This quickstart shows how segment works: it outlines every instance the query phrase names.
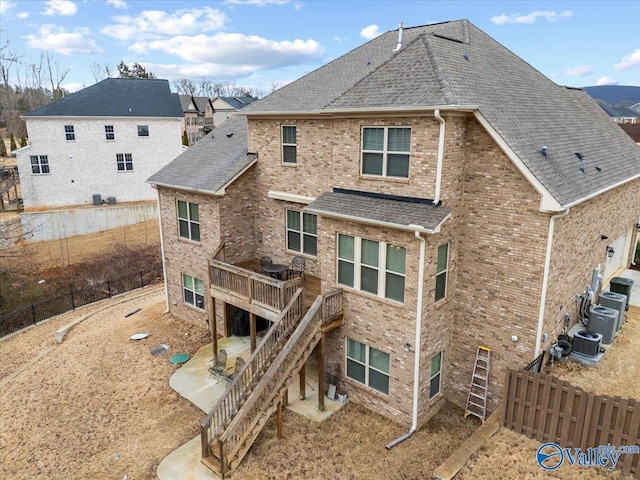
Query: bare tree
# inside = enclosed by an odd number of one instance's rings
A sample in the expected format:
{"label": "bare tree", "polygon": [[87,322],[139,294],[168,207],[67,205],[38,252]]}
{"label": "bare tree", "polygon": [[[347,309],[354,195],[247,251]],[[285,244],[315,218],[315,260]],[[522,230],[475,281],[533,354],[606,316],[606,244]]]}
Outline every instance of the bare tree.
{"label": "bare tree", "polygon": [[112,67],[109,63],[102,64],[95,62],[90,65],[92,74],[96,83],[112,76],[114,72]]}
{"label": "bare tree", "polygon": [[58,99],[62,97],[64,93],[63,89],[60,88],[60,85],[64,80],[70,71],[70,67],[66,67],[66,69],[62,69],[56,60],[52,62],[53,58],[47,50],[46,57],[46,63],[49,75],[49,79],[51,86],[51,90],[54,100]]}
{"label": "bare tree", "polygon": [[190,80],[186,78],[181,78],[173,82],[176,92],[181,95],[185,95],[196,96],[198,92],[196,85]]}

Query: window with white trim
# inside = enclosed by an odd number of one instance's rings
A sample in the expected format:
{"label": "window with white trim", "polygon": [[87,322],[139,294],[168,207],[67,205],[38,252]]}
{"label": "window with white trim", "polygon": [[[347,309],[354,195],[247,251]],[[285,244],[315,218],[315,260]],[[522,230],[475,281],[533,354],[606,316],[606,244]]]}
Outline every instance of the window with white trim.
{"label": "window with white trim", "polygon": [[282,125],[282,162],[288,164],[297,164],[297,135],[296,126],[286,126]]}
{"label": "window with white trim", "polygon": [[286,249],[298,252],[313,256],[317,256],[317,216],[296,210],[287,209],[286,216]]}
{"label": "window with white trim", "polygon": [[436,277],[435,300],[436,302],[446,297],[446,293],[448,270],[448,259],[449,243],[438,246]]}
{"label": "window with white trim", "polygon": [[406,248],[384,242],[380,242],[342,234],[338,234],[338,255],[337,282],[342,285],[400,302],[404,302],[406,255]]}
{"label": "window with white trim", "polygon": [[408,178],[409,172],[411,141],[411,127],[362,127],[362,151],[361,174],[365,175],[400,178]]}
{"label": "window with white trim", "polygon": [[429,398],[431,399],[441,391],[441,381],[442,359],[442,352],[440,352],[432,358],[431,360],[430,387]]}
{"label": "window with white trim", "polygon": [[133,167],[132,154],[130,153],[123,154],[116,154],[117,168],[118,171],[132,171]]}
{"label": "window with white trim", "polygon": [[114,127],[113,125],[105,125],[104,127],[106,140],[111,141],[115,140],[115,136]]}
{"label": "window with white trim", "polygon": [[149,135],[149,129],[148,125],[138,125],[137,127],[138,137],[148,137]]}
{"label": "window with white trim", "polygon": [[349,338],[346,338],[346,376],[386,395],[389,393],[389,376],[390,358],[389,354]]}
{"label": "window with white trim", "polygon": [[67,141],[75,141],[75,135],[74,126],[72,125],[66,125],[64,126],[65,132],[65,136]]}
{"label": "window with white trim", "polygon": [[50,172],[49,164],[47,155],[34,155],[29,157],[30,159],[32,174],[49,174]]}
{"label": "window with white trim", "polygon": [[199,204],[178,200],[177,205],[179,232],[180,237],[186,238],[195,241],[199,242],[200,240]]}
{"label": "window with white trim", "polygon": [[184,274],[182,275],[183,285],[183,294],[184,302],[197,308],[204,309],[204,282],[200,279]]}

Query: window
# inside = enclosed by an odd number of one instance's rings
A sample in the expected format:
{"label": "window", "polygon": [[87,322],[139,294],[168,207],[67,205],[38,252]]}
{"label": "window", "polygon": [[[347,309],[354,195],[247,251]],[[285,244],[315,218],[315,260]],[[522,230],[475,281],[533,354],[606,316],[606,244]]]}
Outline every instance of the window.
{"label": "window", "polygon": [[183,288],[184,302],[204,310],[204,284],[202,280],[185,274],[182,275],[183,281]]}
{"label": "window", "polygon": [[72,125],[64,125],[66,140],[69,141],[75,141],[75,137],[74,126]]}
{"label": "window", "polygon": [[47,155],[42,155],[38,156],[36,155],[34,156],[30,156],[31,165],[31,169],[33,174],[46,174],[50,173],[49,164]]}
{"label": "window", "polygon": [[409,167],[411,140],[411,128],[405,127],[362,127],[362,174],[387,177],[408,178],[409,174]]}
{"label": "window", "polygon": [[283,163],[293,164],[297,164],[297,156],[296,152],[297,148],[296,139],[296,126],[282,126],[282,159]]}
{"label": "window", "polygon": [[287,242],[286,249],[299,252],[313,256],[317,256],[317,216],[312,214],[305,213],[294,210],[287,210],[286,223]]}
{"label": "window", "polygon": [[123,154],[116,154],[117,166],[117,171],[132,171],[133,169],[132,154],[128,153]]}
{"label": "window", "polygon": [[149,129],[148,125],[138,125],[137,128],[139,137],[148,137],[149,135]]}
{"label": "window", "polygon": [[406,261],[406,249],[403,247],[347,235],[338,234],[338,283],[347,286],[379,296],[400,302],[404,302],[405,271]]}
{"label": "window", "polygon": [[197,204],[179,200],[177,201],[178,213],[179,233],[180,237],[186,238],[195,241],[200,241],[199,205]]}
{"label": "window", "polygon": [[115,140],[115,136],[114,129],[113,125],[104,125],[106,141],[107,140]]}
{"label": "window", "polygon": [[346,373],[347,377],[352,379],[380,392],[386,395],[389,393],[389,375],[390,355],[374,348],[351,339],[347,337],[346,362]]}
{"label": "window", "polygon": [[441,386],[442,352],[440,352],[431,359],[430,386],[429,398],[431,399],[440,392]]}
{"label": "window", "polygon": [[447,272],[448,270],[448,254],[449,244],[445,244],[438,247],[437,261],[436,280],[435,300],[436,302],[446,297]]}

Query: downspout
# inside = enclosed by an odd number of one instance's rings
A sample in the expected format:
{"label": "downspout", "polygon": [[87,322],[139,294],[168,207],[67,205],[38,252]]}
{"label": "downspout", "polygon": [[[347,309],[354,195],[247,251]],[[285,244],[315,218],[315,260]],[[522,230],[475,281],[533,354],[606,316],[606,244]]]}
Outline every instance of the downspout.
{"label": "downspout", "polygon": [[424,265],[426,246],[426,240],[422,237],[420,232],[416,230],[414,233],[416,238],[420,241],[419,272],[418,281],[416,323],[415,341],[414,354],[414,377],[412,423],[408,432],[387,444],[385,448],[389,450],[414,434],[417,428],[419,391],[421,339],[422,323],[423,288],[424,282]]}
{"label": "downspout", "polygon": [[444,118],[440,114],[440,110],[436,109],[434,112],[434,117],[440,122],[439,139],[438,147],[437,160],[436,181],[434,199],[433,201],[434,205],[438,205],[440,202],[440,194],[442,179],[442,174],[444,155],[444,148],[446,124]]}
{"label": "downspout", "polygon": [[166,306],[164,314],[169,312],[169,301],[168,288],[167,273],[165,251],[164,247],[163,234],[162,221],[160,203],[160,192],[156,185],[157,194],[157,198],[158,220],[160,232],[160,241],[162,261],[163,273],[165,296],[165,302]]}
{"label": "downspout", "polygon": [[539,355],[541,340],[544,316],[549,273],[554,232],[556,219],[565,217],[569,213],[570,209],[568,208],[561,213],[550,216],[548,235],[544,268],[538,321],[536,337],[535,350],[534,359]]}

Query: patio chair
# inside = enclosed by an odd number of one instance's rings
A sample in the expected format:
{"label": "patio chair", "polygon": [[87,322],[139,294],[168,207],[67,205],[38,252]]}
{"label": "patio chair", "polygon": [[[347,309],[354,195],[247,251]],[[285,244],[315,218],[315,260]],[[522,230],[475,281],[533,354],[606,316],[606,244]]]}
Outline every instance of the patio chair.
{"label": "patio chair", "polygon": [[300,256],[293,256],[288,272],[288,277],[290,278],[295,275],[297,275],[304,278],[305,268],[305,258]]}
{"label": "patio chair", "polygon": [[216,377],[219,381],[221,376],[225,375],[226,364],[227,358],[227,353],[224,349],[220,349],[217,356],[217,361],[214,359],[211,360],[209,364],[209,371],[210,377]]}
{"label": "patio chair", "polygon": [[259,259],[260,268],[261,268],[260,274],[266,275],[264,268],[269,265],[273,264],[273,263],[272,259],[268,256],[264,256]]}
{"label": "patio chair", "polygon": [[245,363],[244,359],[242,357],[238,356],[236,359],[234,370],[231,374],[225,376],[225,380],[230,383],[238,376],[243,367],[244,367]]}

